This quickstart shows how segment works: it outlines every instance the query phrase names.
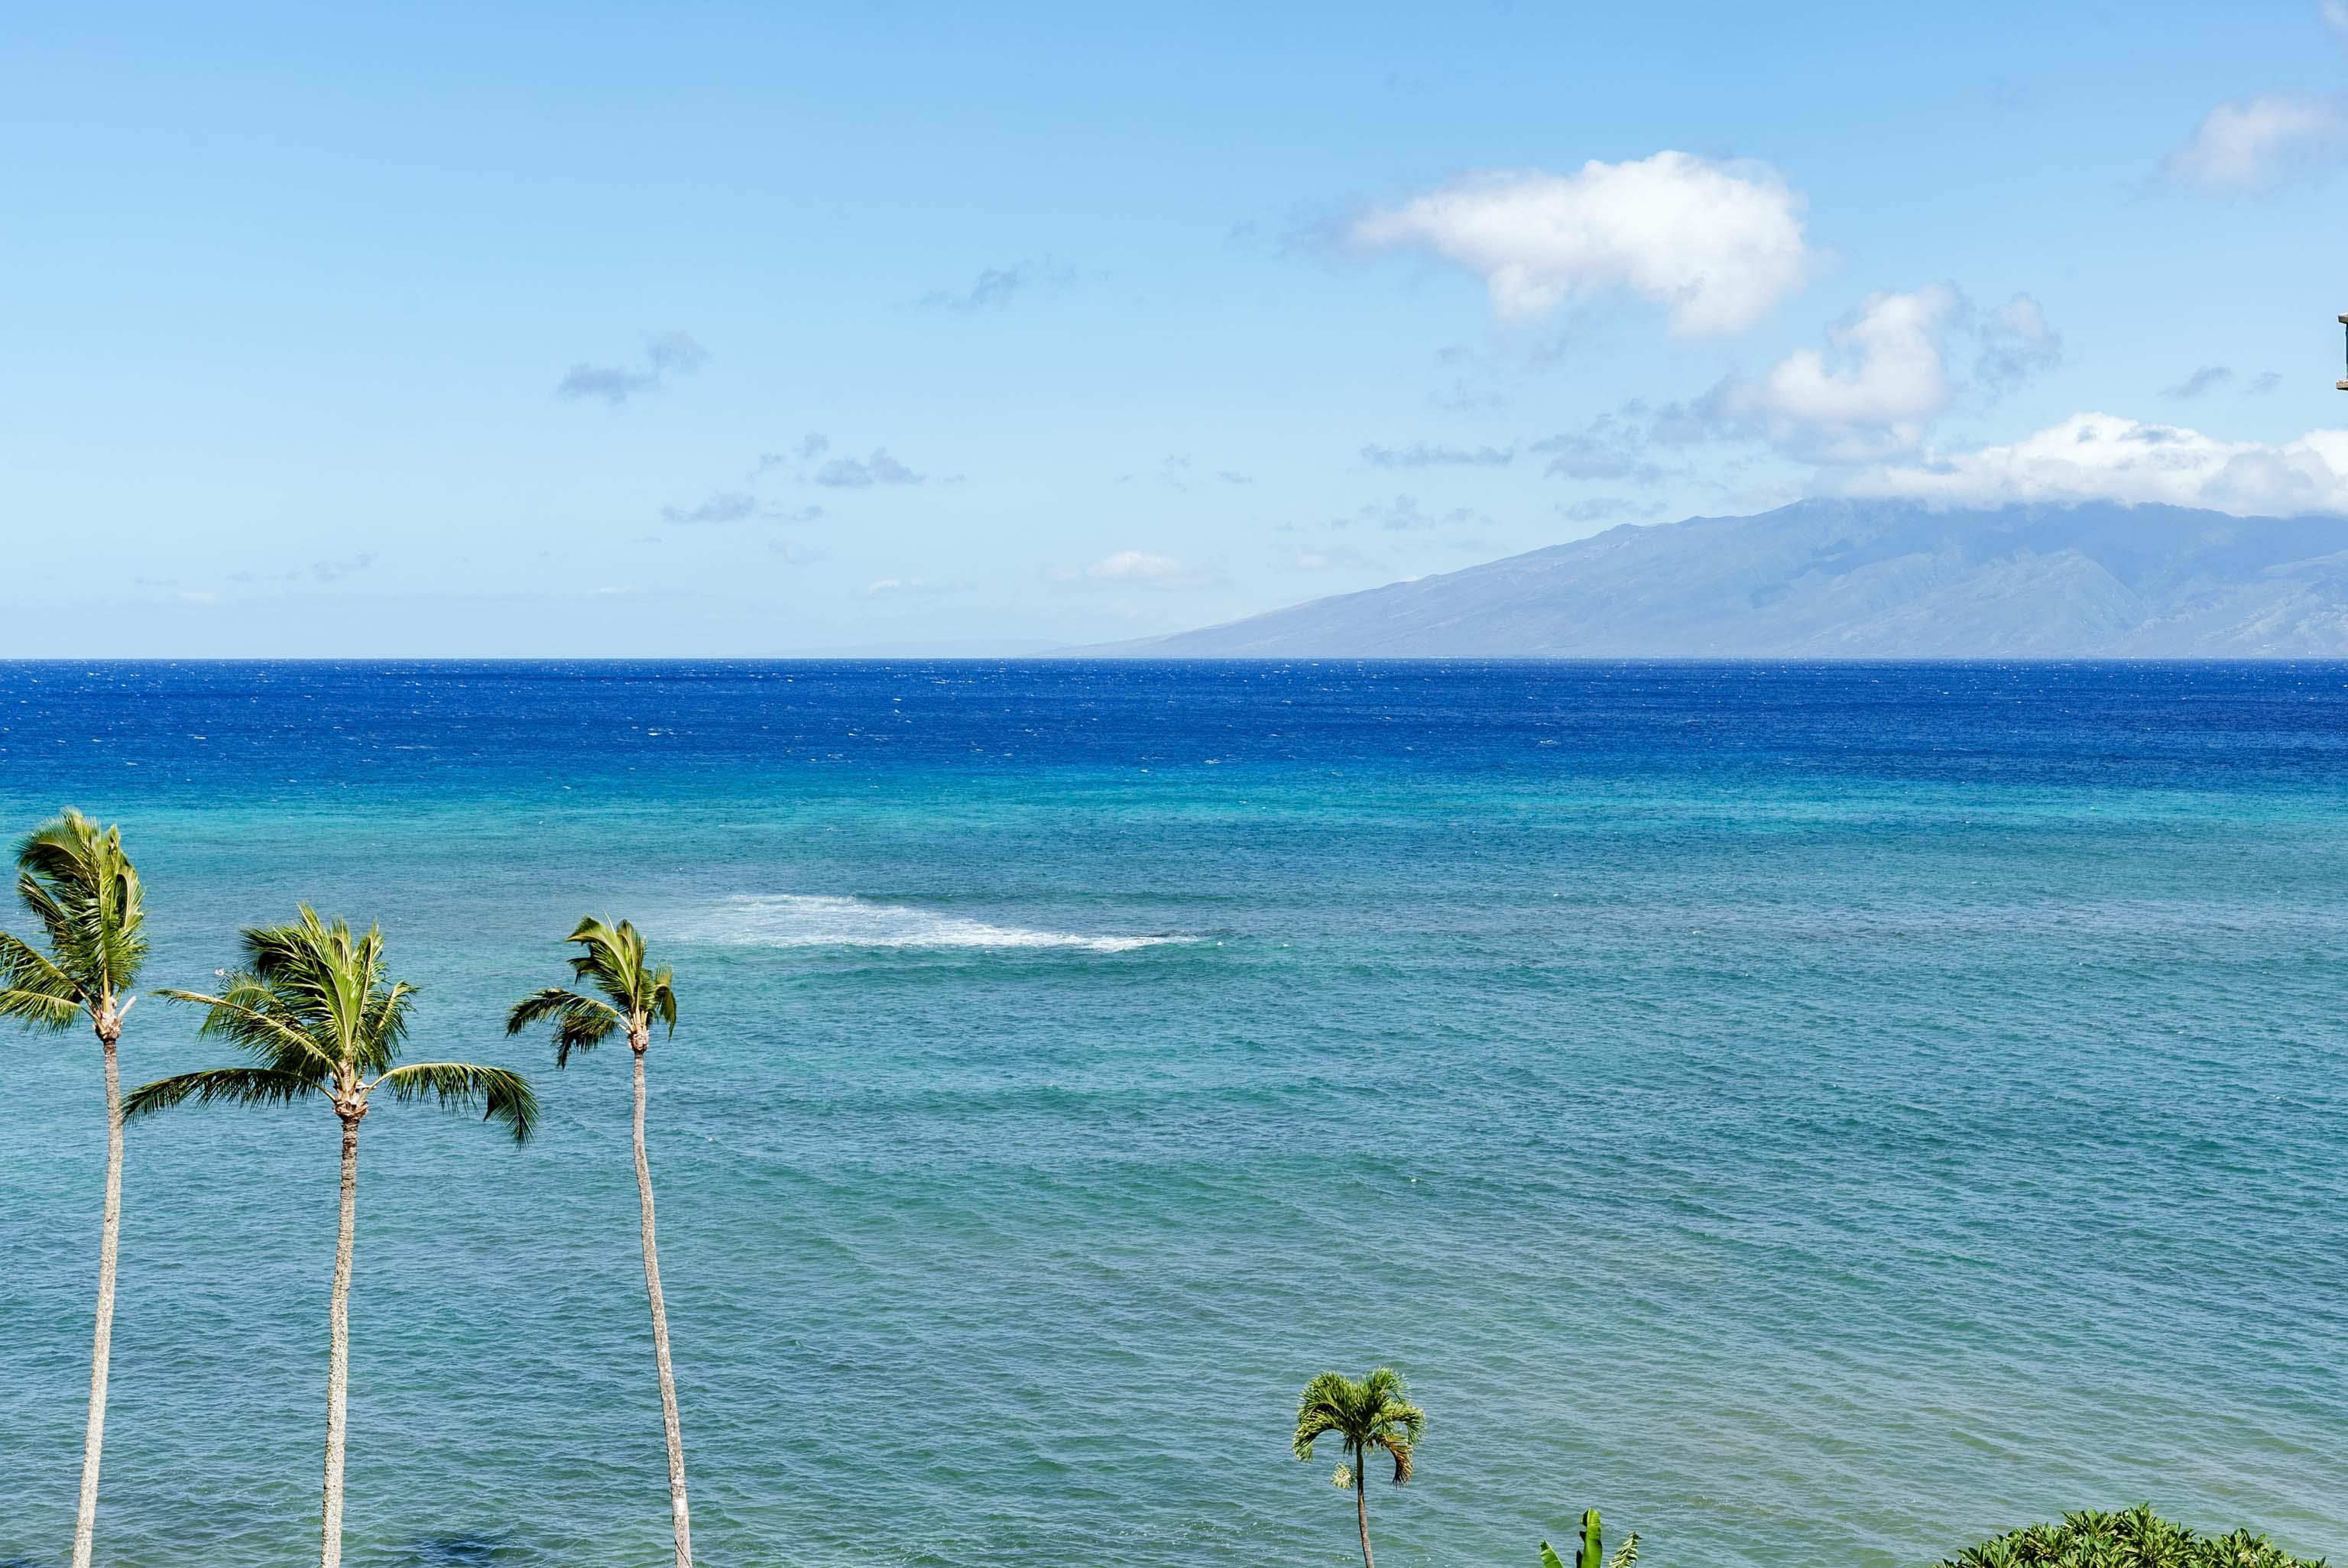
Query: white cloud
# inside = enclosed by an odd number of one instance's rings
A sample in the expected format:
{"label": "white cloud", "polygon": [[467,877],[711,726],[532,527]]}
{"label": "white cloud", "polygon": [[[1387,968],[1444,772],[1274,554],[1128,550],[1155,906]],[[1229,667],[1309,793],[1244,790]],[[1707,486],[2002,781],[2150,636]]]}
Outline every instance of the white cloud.
{"label": "white cloud", "polygon": [[1160,582],[1183,578],[1186,574],[1180,563],[1168,557],[1150,554],[1136,549],[1126,549],[1112,554],[1087,569],[1086,575],[1097,579],[1115,580],[1137,580]]}
{"label": "white cloud", "polygon": [[1942,337],[1962,303],[1954,288],[1933,283],[1910,292],[1880,292],[1869,297],[1855,314],[1827,330],[1829,354],[1815,349],[1797,350],[1756,380],[1725,381],[1713,396],[1717,413],[1733,425],[1751,428],[1779,448],[1821,461],[1857,462],[1916,447],[1929,422],[1946,410],[1953,395],[1942,352]]}
{"label": "white cloud", "polygon": [[2171,179],[2213,192],[2251,191],[2270,188],[2296,169],[2348,155],[2348,101],[2334,94],[2317,95],[2285,92],[2224,103],[2210,111],[2193,138],[2169,154],[2163,168]]}
{"label": "white cloud", "polygon": [[2284,443],[2228,442],[2188,429],[2087,412],[2011,444],[1823,476],[1828,487],[1845,494],[1905,497],[1952,505],[2103,500],[2200,507],[2239,515],[2297,515],[2313,512],[2348,512],[2348,429],[2316,430]]}
{"label": "white cloud", "polygon": [[[1682,434],[1708,433],[1763,441],[1785,456],[1826,465],[1883,461],[1921,448],[1932,423],[1962,400],[1982,405],[2059,362],[2063,344],[2034,299],[2022,293],[1992,311],[1978,310],[1952,284],[1932,283],[1912,291],[1872,293],[1852,314],[1826,329],[1827,348],[1797,350],[1757,378],[1731,377],[1719,384],[1692,411],[1695,423]],[[1969,376],[1956,368],[1970,353]]]}
{"label": "white cloud", "polygon": [[2348,4],[2343,4],[2343,0],[2322,0],[2322,12],[2327,25],[2340,42],[2348,46]]}
{"label": "white cloud", "polygon": [[1394,208],[1366,212],[1348,231],[1353,242],[1374,251],[1424,249],[1484,278],[1496,314],[1507,321],[1528,321],[1547,315],[1570,299],[1623,291],[1668,309],[1673,333],[1690,337],[1743,332],[1806,282],[1817,262],[1802,234],[1803,197],[1766,164],[1718,162],[1668,149],[1643,160],[1610,164],[1591,160],[1571,175],[1529,170],[1468,174]]}

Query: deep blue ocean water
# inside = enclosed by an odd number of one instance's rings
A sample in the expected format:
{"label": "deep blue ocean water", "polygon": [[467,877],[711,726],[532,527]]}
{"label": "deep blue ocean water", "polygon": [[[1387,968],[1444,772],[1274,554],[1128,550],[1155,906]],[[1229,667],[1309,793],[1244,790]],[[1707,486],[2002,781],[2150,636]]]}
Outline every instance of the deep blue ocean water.
{"label": "deep blue ocean water", "polygon": [[[1316,1370],[1396,1365],[1430,1414],[1416,1481],[1370,1498],[1382,1565],[1519,1564],[1594,1503],[1657,1564],[1910,1565],[2064,1508],[2134,1503],[2348,1559],[2348,665],[990,664],[0,665],[0,830],[14,835],[66,803],[121,822],[149,885],[154,985],[201,985],[233,957],[234,929],[314,904],[386,925],[397,969],[425,988],[413,1050],[531,1066],[549,1115],[525,1152],[460,1118],[387,1105],[363,1132],[348,1510],[351,1564],[644,1565],[665,1561],[664,1468],[628,1169],[625,1052],[552,1071],[543,1042],[503,1038],[503,1008],[563,974],[558,939],[585,910],[634,917],[680,974],[682,1027],[653,1051],[653,1152],[700,1555],[706,1564],[1344,1564],[1354,1552],[1351,1500],[1286,1451],[1296,1389]],[[314,1551],[337,1132],[321,1108],[181,1113],[132,1129],[99,1557],[125,1568],[296,1564]],[[83,1035],[0,1040],[0,1563],[62,1564],[73,1515],[104,1141],[95,1047]],[[143,1002],[124,1040],[129,1082],[221,1059],[170,1003]]]}

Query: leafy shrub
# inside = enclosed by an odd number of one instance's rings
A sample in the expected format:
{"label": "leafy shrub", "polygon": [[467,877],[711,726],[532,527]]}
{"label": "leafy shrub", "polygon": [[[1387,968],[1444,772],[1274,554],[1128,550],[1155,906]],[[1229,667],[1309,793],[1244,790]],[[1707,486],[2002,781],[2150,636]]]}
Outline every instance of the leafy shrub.
{"label": "leafy shrub", "polygon": [[2121,1512],[2083,1512],[2067,1514],[2059,1524],[2036,1524],[1993,1538],[1943,1562],[1940,1568],[2325,1568],[2322,1561],[2294,1558],[2262,1537],[2240,1529],[2226,1536],[2207,1537],[2154,1514],[2147,1504]]}

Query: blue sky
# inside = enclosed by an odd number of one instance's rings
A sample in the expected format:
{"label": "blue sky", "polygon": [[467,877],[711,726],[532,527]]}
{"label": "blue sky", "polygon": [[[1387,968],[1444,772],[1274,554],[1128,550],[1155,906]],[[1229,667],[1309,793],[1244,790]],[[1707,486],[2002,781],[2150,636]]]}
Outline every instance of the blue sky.
{"label": "blue sky", "polygon": [[1811,493],[1911,495],[1935,503],[2107,497],[2262,511],[2348,510],[2340,162],[2348,157],[2348,12],[2309,0],[2227,5],[1236,6],[57,7],[15,16],[0,46],[0,514],[9,537],[0,655],[740,654],[1017,650],[1164,631],[1463,565],[1629,523],[1754,511]]}

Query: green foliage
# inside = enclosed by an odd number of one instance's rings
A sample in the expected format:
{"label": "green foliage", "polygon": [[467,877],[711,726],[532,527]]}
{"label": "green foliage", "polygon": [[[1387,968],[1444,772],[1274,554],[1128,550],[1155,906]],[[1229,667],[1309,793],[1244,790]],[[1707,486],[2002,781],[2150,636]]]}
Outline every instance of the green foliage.
{"label": "green foliage", "polygon": [[[1610,1560],[1603,1555],[1599,1510],[1586,1510],[1582,1517],[1577,1568],[1632,1568],[1637,1560],[1640,1537],[1634,1532],[1629,1535]],[[1544,1539],[1540,1547],[1541,1568],[1566,1568],[1564,1564],[1550,1543]]]}
{"label": "green foliage", "polygon": [[1406,1385],[1399,1373],[1381,1367],[1359,1382],[1336,1372],[1321,1373],[1307,1385],[1301,1396],[1292,1450],[1300,1461],[1311,1460],[1315,1440],[1325,1434],[1338,1436],[1357,1473],[1372,1450],[1383,1451],[1392,1459],[1394,1485],[1406,1484],[1413,1472],[1413,1452],[1426,1422],[1424,1410],[1408,1402]]}
{"label": "green foliage", "polygon": [[565,1067],[572,1052],[589,1050],[620,1030],[648,1036],[652,1023],[659,1021],[672,1036],[676,1023],[676,1001],[670,967],[651,968],[643,935],[626,919],[613,927],[594,917],[583,917],[566,940],[582,949],[569,959],[576,979],[601,992],[602,1000],[561,988],[545,988],[515,1005],[509,1015],[507,1031],[511,1036],[542,1021],[552,1021],[557,1068]]}
{"label": "green foliage", "polygon": [[45,954],[19,938],[0,933],[0,1016],[39,1030],[65,1030],[85,1018],[97,1024],[111,1008],[117,1020],[129,1003],[113,1004],[131,989],[146,955],[141,885],[115,827],[103,828],[71,809],[26,835],[17,849],[17,897],[42,927],[48,950]]}
{"label": "green foliage", "polygon": [[381,1087],[400,1102],[428,1098],[449,1109],[474,1110],[506,1127],[518,1143],[527,1140],[535,1123],[537,1105],[526,1080],[503,1070],[450,1061],[396,1065],[416,989],[387,975],[383,936],[376,927],[358,937],[344,919],[326,924],[305,904],[294,924],[243,932],[247,968],[232,975],[219,995],[166,989],[164,997],[206,1009],[201,1034],[225,1039],[253,1059],[254,1065],[187,1073],[143,1086],[125,1097],[126,1122],[184,1103],[280,1104],[318,1094],[330,1096],[341,1114],[363,1114],[370,1092]]}
{"label": "green foliage", "polygon": [[2036,1524],[1993,1538],[1943,1562],[1940,1568],[2322,1568],[2322,1561],[2294,1558],[2262,1537],[2240,1530],[2221,1537],[2205,1537],[2156,1515],[2147,1504],[2120,1512],[2083,1512],[2067,1514],[2060,1523]]}

